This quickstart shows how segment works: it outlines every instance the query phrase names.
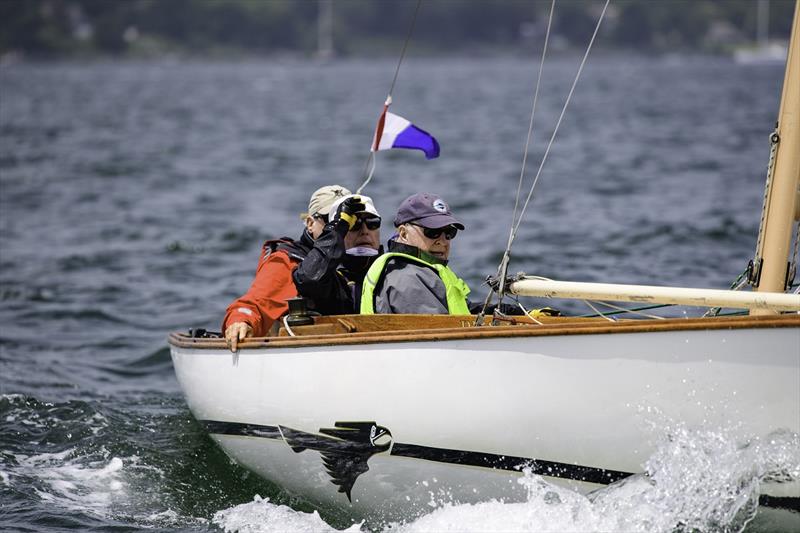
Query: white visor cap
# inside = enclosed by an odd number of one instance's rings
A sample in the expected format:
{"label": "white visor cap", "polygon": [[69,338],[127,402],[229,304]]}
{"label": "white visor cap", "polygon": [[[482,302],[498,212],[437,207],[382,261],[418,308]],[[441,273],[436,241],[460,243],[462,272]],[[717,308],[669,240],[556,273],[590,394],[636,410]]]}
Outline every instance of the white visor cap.
{"label": "white visor cap", "polygon": [[371,197],[359,194],[349,194],[338,199],[331,205],[329,213],[331,217],[337,212],[340,205],[347,199],[356,196],[358,196],[366,208],[358,213],[368,213],[380,217],[380,215],[375,207]]}

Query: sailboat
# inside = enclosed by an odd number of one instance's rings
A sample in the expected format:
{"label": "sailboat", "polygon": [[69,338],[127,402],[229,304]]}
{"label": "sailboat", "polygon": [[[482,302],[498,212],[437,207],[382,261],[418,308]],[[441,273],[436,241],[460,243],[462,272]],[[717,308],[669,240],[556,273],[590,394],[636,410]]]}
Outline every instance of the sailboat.
{"label": "sailboat", "polygon": [[[522,295],[749,309],[750,315],[618,320],[561,316],[480,321],[474,316],[406,315],[357,315],[313,317],[313,323],[295,326],[288,318],[275,336],[246,339],[233,354],[219,336],[201,330],[171,333],[169,340],[174,368],[192,415],[235,462],[316,505],[376,521],[407,519],[431,511],[430,502],[525,501],[528,489],[516,481],[526,472],[587,492],[639,473],[652,448],[636,416],[641,409],[653,410],[690,427],[730,427],[742,442],[765,437],[776,429],[800,434],[800,295],[786,292],[794,222],[800,209],[800,66],[799,5],[796,12],[765,198],[761,234],[750,273],[757,292],[559,282],[537,279],[508,279],[507,292]],[[771,475],[761,481],[761,504],[800,509],[800,478]]]}
{"label": "sailboat", "polygon": [[734,51],[734,59],[737,63],[746,65],[779,64],[783,64],[786,58],[787,49],[784,43],[771,41],[769,37],[769,10],[770,4],[769,0],[758,0],[756,15],[756,22],[757,30],[755,46],[738,49]]}

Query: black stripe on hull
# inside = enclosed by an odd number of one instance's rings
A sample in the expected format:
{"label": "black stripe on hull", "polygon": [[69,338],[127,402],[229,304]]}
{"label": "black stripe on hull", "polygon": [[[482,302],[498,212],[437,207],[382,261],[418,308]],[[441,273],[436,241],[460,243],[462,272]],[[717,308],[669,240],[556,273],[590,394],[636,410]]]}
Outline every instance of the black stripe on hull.
{"label": "black stripe on hull", "polygon": [[511,456],[430,447],[424,446],[395,443],[392,448],[391,455],[410,457],[443,463],[480,467],[518,472],[527,467],[535,474],[600,484],[609,484],[632,475],[631,473],[585,466]]}
{"label": "black stripe on hull", "polygon": [[765,507],[783,509],[789,510],[800,513],[800,497],[778,497],[766,495],[759,495],[759,505]]}
{"label": "black stripe on hull", "polygon": [[[432,447],[394,442],[389,455],[419,459],[441,463],[520,472],[524,468],[530,468],[533,473],[539,475],[607,485],[633,475],[632,473],[586,466],[511,456]],[[285,441],[278,426],[204,420],[197,421],[211,434],[215,434],[266,438]],[[800,512],[800,497],[776,497],[762,494],[759,498],[759,505],[764,507],[784,509]]]}
{"label": "black stripe on hull", "polygon": [[275,439],[282,440],[282,436],[277,426],[273,426],[252,424],[206,420],[197,421],[205,428],[207,432],[214,434],[245,436]]}

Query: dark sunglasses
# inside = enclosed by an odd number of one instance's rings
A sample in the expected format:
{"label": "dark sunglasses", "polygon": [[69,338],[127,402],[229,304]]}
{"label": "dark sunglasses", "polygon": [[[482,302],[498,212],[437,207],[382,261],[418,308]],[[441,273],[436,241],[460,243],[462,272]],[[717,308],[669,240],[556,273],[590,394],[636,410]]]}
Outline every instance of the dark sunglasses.
{"label": "dark sunglasses", "polygon": [[358,218],[353,226],[349,231],[358,231],[362,228],[362,224],[366,225],[368,230],[376,230],[380,228],[381,224],[381,217],[364,217],[362,218]]}
{"label": "dark sunglasses", "polygon": [[[362,218],[358,218],[353,226],[349,231],[359,231],[364,223],[369,230],[375,230],[380,228],[381,224],[381,217],[364,217]],[[328,215],[324,215],[319,213],[315,213],[311,217],[322,220],[326,224],[328,223],[329,219]]]}
{"label": "dark sunglasses", "polygon": [[434,228],[436,229],[429,228],[416,224],[411,224],[422,229],[424,236],[429,239],[433,240],[438,239],[443,233],[446,240],[451,240],[457,236],[458,229],[452,225],[441,228]]}

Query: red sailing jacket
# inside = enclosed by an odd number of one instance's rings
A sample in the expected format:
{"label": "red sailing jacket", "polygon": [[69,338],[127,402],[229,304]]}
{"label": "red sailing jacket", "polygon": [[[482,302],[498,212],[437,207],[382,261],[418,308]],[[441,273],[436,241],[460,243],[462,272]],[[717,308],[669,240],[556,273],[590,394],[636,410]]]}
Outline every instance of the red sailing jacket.
{"label": "red sailing jacket", "polygon": [[298,296],[292,277],[292,272],[302,260],[304,254],[296,254],[291,239],[284,239],[265,242],[262,251],[254,280],[246,293],[229,305],[222,323],[222,332],[233,322],[245,322],[253,328],[253,335],[257,337],[266,336],[275,321],[288,311],[287,299]]}

